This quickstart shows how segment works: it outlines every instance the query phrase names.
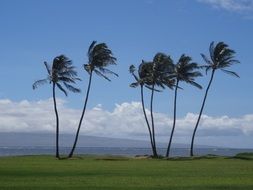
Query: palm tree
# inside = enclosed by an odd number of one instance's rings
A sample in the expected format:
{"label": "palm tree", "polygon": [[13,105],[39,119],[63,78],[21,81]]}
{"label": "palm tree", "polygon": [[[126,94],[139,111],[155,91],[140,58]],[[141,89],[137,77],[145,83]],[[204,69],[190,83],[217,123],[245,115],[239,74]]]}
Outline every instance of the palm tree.
{"label": "palm tree", "polygon": [[[150,140],[151,145],[153,153],[153,157],[158,157],[156,145],[155,134],[155,129],[153,111],[153,103],[154,93],[155,91],[160,92],[160,90],[155,89],[155,86],[159,87],[163,89],[167,86],[172,87],[174,83],[174,80],[172,80],[168,77],[168,73],[171,73],[171,62],[172,64],[170,57],[162,53],[157,53],[154,58],[152,62],[148,62],[142,61],[142,62],[139,67],[138,72],[139,76],[138,78],[134,72],[135,72],[135,68],[132,64],[129,69],[131,74],[133,75],[136,81],[129,86],[133,87],[137,87],[139,84],[141,88],[141,93],[142,107],[146,123],[148,128]],[[143,94],[143,88],[144,86],[149,89],[151,90],[150,106],[151,120],[151,126],[147,118],[147,115],[145,109]]]}
{"label": "palm tree", "polygon": [[174,111],[173,124],[170,137],[166,154],[166,157],[169,157],[170,150],[173,136],[176,124],[176,117],[177,97],[177,92],[179,85],[179,83],[180,81],[188,83],[200,89],[202,89],[201,85],[195,82],[195,78],[203,75],[200,72],[196,71],[195,70],[199,68],[197,64],[197,63],[192,62],[192,58],[183,54],[175,66],[173,75],[174,75],[176,79],[174,99]]}
{"label": "palm tree", "polygon": [[56,101],[55,88],[58,87],[67,97],[67,92],[62,85],[62,84],[70,91],[75,93],[79,93],[80,89],[76,88],[71,85],[71,83],[75,83],[76,80],[80,80],[81,79],[77,78],[77,73],[74,66],[72,66],[72,61],[67,58],[66,56],[62,55],[61,55],[54,58],[52,66],[50,66],[47,62],[43,62],[47,70],[48,75],[47,78],[40,80],[36,81],[33,85],[33,89],[36,89],[37,87],[46,83],[52,83],[53,94],[54,108],[56,119],[56,158],[60,158],[59,151],[59,118],[58,114]]}
{"label": "palm tree", "polygon": [[[163,89],[165,89],[165,86],[170,87],[168,88],[173,89],[175,81],[173,78],[174,78],[172,75],[174,66],[173,63],[172,59],[170,57],[163,53],[158,53],[154,56],[153,61],[153,68],[151,74],[151,79],[149,82],[151,86],[151,90],[150,107],[151,118],[153,141],[155,149],[156,149],[155,132],[155,128],[153,112],[153,101],[155,89],[155,86],[157,86]],[[158,156],[157,154],[156,157]]]}
{"label": "palm tree", "polygon": [[215,45],[212,41],[209,48],[210,59],[206,56],[203,54],[201,54],[202,57],[207,64],[201,67],[206,69],[206,74],[210,69],[211,71],[211,77],[205,92],[204,98],[202,104],[198,118],[193,133],[192,137],[190,155],[193,156],[193,148],[195,135],[199,124],[204,107],[206,101],[207,95],[214,77],[214,75],[217,69],[219,69],[224,72],[231,75],[239,78],[238,74],[232,71],[225,69],[235,64],[240,63],[239,61],[235,59],[235,51],[229,48],[228,45],[223,42],[220,42]]}
{"label": "palm tree", "polygon": [[148,88],[150,87],[146,84],[144,84],[148,81],[147,78],[148,73],[150,73],[150,71],[147,71],[151,68],[152,70],[152,64],[150,68],[150,64],[143,61],[142,62],[139,66],[138,72],[139,76],[138,78],[136,74],[135,75],[135,70],[136,70],[134,65],[131,65],[129,69],[130,73],[132,74],[136,81],[129,86],[136,88],[139,84],[141,88],[141,96],[142,108],[144,116],[147,126],[149,134],[150,141],[153,154],[154,157],[157,157],[157,152],[155,146],[154,148],[153,140],[153,136],[151,130],[151,129],[147,116],[145,108],[144,99],[143,91],[143,87],[145,86]]}
{"label": "palm tree", "polygon": [[91,84],[93,73],[94,72],[99,76],[100,76],[109,81],[112,81],[105,75],[108,74],[112,74],[116,76],[118,76],[117,74],[106,68],[104,68],[110,65],[116,65],[116,59],[117,58],[113,57],[112,51],[108,48],[106,44],[104,43],[97,44],[97,42],[93,41],[89,47],[87,55],[88,57],[88,64],[84,64],[84,69],[88,72],[89,76],[89,81],[85,100],[83,109],[76,134],[73,146],[68,156],[70,158],[72,157],[78,140],[79,134],[83,119],[85,113],[89,95]]}

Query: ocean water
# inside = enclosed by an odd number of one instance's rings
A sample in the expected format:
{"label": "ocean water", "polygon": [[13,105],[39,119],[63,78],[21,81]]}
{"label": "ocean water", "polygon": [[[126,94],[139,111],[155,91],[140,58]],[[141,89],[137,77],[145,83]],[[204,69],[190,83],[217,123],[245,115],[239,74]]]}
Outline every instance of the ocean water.
{"label": "ocean water", "polygon": [[[152,154],[151,149],[147,148],[136,148],[120,147],[122,148],[116,147],[81,147],[76,149],[75,154],[98,155],[118,155],[127,156],[146,155],[150,155]],[[0,147],[0,156],[9,156],[32,155],[54,155],[55,153],[55,148],[53,147]],[[253,152],[253,149],[242,149],[220,148],[195,148],[194,151],[195,155],[205,155],[210,154],[224,156],[233,156],[237,154],[237,153],[246,152]],[[189,154],[190,150],[186,148],[173,148],[175,149],[171,149],[171,156],[189,156]],[[63,154],[68,154],[71,148],[67,147],[60,147],[60,153]],[[164,155],[167,149],[163,148],[158,148],[158,152],[160,155]]]}

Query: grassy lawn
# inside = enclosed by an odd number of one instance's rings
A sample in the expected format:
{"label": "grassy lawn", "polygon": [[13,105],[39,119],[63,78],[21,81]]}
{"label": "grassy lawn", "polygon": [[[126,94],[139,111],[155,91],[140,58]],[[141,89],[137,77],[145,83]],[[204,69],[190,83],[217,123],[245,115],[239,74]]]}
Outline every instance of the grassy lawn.
{"label": "grassy lawn", "polygon": [[126,158],[116,157],[110,157],[86,156],[69,160],[57,160],[50,156],[36,156],[10,157],[0,158],[0,190],[8,189],[12,190],[19,189],[29,190],[40,189],[77,189],[94,190],[98,189],[105,190],[142,190],[147,189],[154,190],[165,189],[163,190],[195,189],[228,189],[253,190],[253,164],[252,155],[246,155],[245,160],[243,155],[237,158],[218,158],[180,159],[166,160]]}

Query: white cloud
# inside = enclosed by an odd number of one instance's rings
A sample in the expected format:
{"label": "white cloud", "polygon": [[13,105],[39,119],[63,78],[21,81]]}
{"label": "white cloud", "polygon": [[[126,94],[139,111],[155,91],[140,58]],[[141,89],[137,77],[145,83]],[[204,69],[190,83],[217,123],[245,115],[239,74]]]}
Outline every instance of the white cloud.
{"label": "white cloud", "polygon": [[[127,103],[117,104],[114,110],[110,112],[102,108],[100,104],[92,109],[87,111],[85,116],[83,125],[81,130],[81,134],[99,136],[133,138],[142,139],[147,137],[148,135],[140,103],[136,102]],[[0,132],[55,132],[55,118],[53,108],[52,99],[35,102],[30,102],[26,100],[19,102],[14,102],[10,100],[0,100]],[[202,120],[199,127],[198,136],[203,137],[228,136],[246,136],[253,135],[253,114],[235,118],[227,116],[214,117],[203,115]],[[65,106],[65,102],[59,99],[58,100],[58,105],[60,117],[60,129],[61,133],[75,133],[81,110],[71,109]],[[181,137],[190,137],[198,115],[189,112],[185,117],[179,118],[177,121],[176,136]],[[172,118],[167,117],[167,115],[162,113],[155,113],[156,133],[159,138],[167,137],[170,133],[172,122]]]}
{"label": "white cloud", "polygon": [[196,0],[199,2],[206,3],[211,5],[216,8],[221,8],[230,11],[240,12],[249,11],[253,11],[253,0]]}

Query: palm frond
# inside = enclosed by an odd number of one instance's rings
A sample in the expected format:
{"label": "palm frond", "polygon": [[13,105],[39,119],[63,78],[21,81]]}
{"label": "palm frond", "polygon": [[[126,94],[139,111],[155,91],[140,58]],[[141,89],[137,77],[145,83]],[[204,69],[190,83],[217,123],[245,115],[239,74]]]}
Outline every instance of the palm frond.
{"label": "palm frond", "polygon": [[193,81],[185,81],[188,83],[200,89],[202,89],[202,86],[199,84]]}
{"label": "palm frond", "polygon": [[42,85],[43,85],[49,82],[49,80],[47,79],[40,79],[42,80],[38,80],[33,83],[32,88],[35,89]]}
{"label": "palm frond", "polygon": [[63,55],[62,55],[55,57],[53,61],[53,63],[52,70],[56,72],[58,72],[62,71],[67,68],[71,66],[72,64],[72,62],[73,61],[69,60],[69,58]]}
{"label": "palm frond", "polygon": [[175,82],[168,82],[164,84],[170,89],[173,90],[176,85],[175,86]]}
{"label": "palm frond", "polygon": [[68,69],[64,69],[64,70],[59,72],[58,74],[61,76],[68,77],[76,77],[77,75],[77,71],[73,70],[76,68],[74,67],[69,67]]}
{"label": "palm frond", "polygon": [[98,70],[103,73],[106,74],[111,74],[116,76],[117,78],[118,76],[118,74],[106,68],[100,67],[99,66]]}
{"label": "palm frond", "polygon": [[72,79],[80,81],[82,81],[82,79],[77,77],[76,77],[72,78]]}
{"label": "palm frond", "polygon": [[95,41],[93,41],[90,45],[88,49],[88,56],[90,56],[90,55],[92,51],[92,50],[97,42]]}
{"label": "palm frond", "polygon": [[61,83],[62,82],[75,83],[75,80],[71,78],[67,77],[58,77],[58,79]]}
{"label": "palm frond", "polygon": [[162,92],[162,91],[155,88],[153,88],[148,85],[144,85],[147,89],[152,90],[154,90],[156,92]]}
{"label": "palm frond", "polygon": [[160,63],[168,60],[168,56],[165,54],[160,52],[156,54],[153,59],[153,62],[159,63],[160,61]]}
{"label": "palm frond", "polygon": [[211,69],[212,69],[214,68],[210,65],[203,65],[198,67],[201,69],[205,69],[205,72],[207,76],[207,72]]}
{"label": "palm frond", "polygon": [[51,69],[47,62],[44,62],[44,64],[47,70],[49,76],[50,74],[51,76]]}
{"label": "palm frond", "polygon": [[88,72],[90,75],[93,70],[92,66],[89,64],[84,64],[83,66],[86,72]]}
{"label": "palm frond", "polygon": [[191,62],[192,58],[191,57],[184,54],[183,53],[179,59],[178,64],[182,65],[186,65],[190,63],[188,62]]}
{"label": "palm frond", "polygon": [[68,96],[68,95],[65,89],[58,83],[56,83],[57,87],[66,95],[64,96]]}
{"label": "palm frond", "polygon": [[143,59],[142,62],[139,66],[138,70],[139,78],[142,79],[146,78],[154,76],[153,75],[153,62],[145,62]]}
{"label": "palm frond", "polygon": [[[181,90],[184,90],[184,88],[178,85],[177,88]],[[175,84],[175,86],[176,86],[176,85]]]}
{"label": "palm frond", "polygon": [[215,62],[214,53],[214,42],[213,40],[210,44],[209,49],[210,59],[211,57],[212,62]]}
{"label": "palm frond", "polygon": [[232,52],[233,50],[228,49],[228,45],[223,42],[218,42],[214,48],[213,56],[214,58],[214,63],[218,61],[220,61],[221,57],[223,57],[225,55],[229,55],[233,54]]}
{"label": "palm frond", "polygon": [[63,82],[63,83],[68,90],[74,93],[79,93],[82,91],[80,89],[76,88],[69,84],[65,82]]}
{"label": "palm frond", "polygon": [[197,71],[193,71],[195,72],[186,73],[186,76],[190,78],[200,77],[203,76],[201,72]]}
{"label": "palm frond", "polygon": [[204,60],[208,65],[212,65],[213,63],[208,59],[206,55],[202,54],[201,55]]}
{"label": "palm frond", "polygon": [[163,53],[157,53],[153,59],[153,75],[156,76],[164,77],[168,75],[173,73],[174,71],[174,66],[173,61],[170,56]]}
{"label": "palm frond", "polygon": [[[134,65],[131,65],[129,68],[130,75],[131,73],[132,75],[135,79],[137,82],[141,83],[141,79],[138,78],[135,73],[136,69]],[[131,86],[131,85],[130,84],[130,86]]]}
{"label": "palm frond", "polygon": [[239,61],[234,59],[230,59],[230,60],[223,61],[216,67],[218,68],[222,68],[229,67],[235,64],[239,64],[241,62]]}
{"label": "palm frond", "polygon": [[107,80],[110,81],[111,81],[109,78],[102,73],[96,69],[94,69],[94,71],[98,76],[102,77]]}
{"label": "palm frond", "polygon": [[133,82],[135,83],[131,83],[130,86],[131,87],[135,88],[139,86],[141,84],[138,82]]}
{"label": "palm frond", "polygon": [[222,71],[230,75],[240,78],[240,76],[235,72],[223,69],[221,69]]}
{"label": "palm frond", "polygon": [[129,71],[132,75],[136,70],[135,66],[134,65],[130,65],[129,70]]}
{"label": "palm frond", "polygon": [[193,62],[188,62],[188,63],[184,65],[184,70],[187,72],[191,72],[195,70],[199,69],[199,65],[197,63]]}

